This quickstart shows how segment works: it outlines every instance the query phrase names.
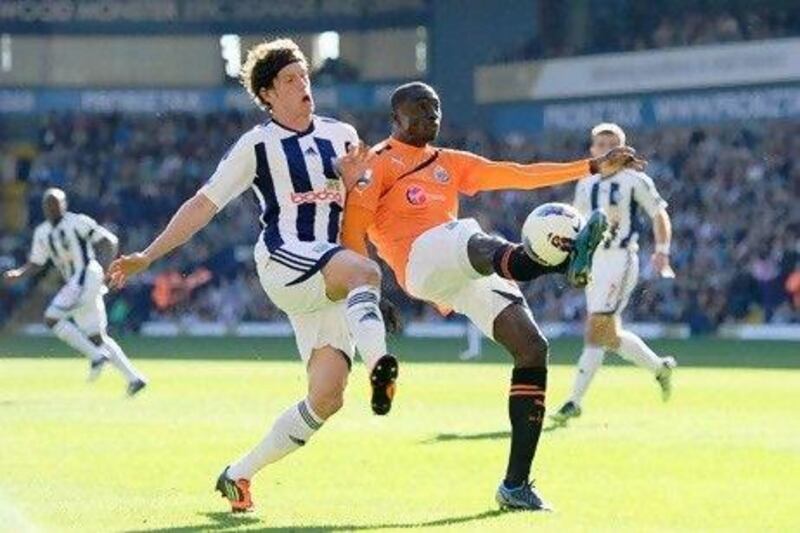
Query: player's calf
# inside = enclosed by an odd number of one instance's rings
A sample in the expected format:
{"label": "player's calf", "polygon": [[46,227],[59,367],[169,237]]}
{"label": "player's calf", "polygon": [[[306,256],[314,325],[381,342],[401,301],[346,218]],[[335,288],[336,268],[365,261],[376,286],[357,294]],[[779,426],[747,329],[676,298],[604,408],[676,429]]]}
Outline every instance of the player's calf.
{"label": "player's calf", "polygon": [[494,327],[495,340],[505,347],[515,359],[515,367],[512,372],[508,403],[508,410],[512,431],[509,459],[503,487],[515,491],[528,483],[531,468],[541,433],[545,412],[545,401],[547,385],[548,344],[525,305],[512,304],[502,311],[495,320]]}
{"label": "player's calf", "polygon": [[524,251],[524,247],[520,244],[510,243],[500,238],[480,233],[474,235],[469,239],[467,247],[468,257],[472,267],[477,272],[487,276],[495,273],[504,278],[522,282],[531,281],[541,276],[553,273],[562,273],[566,271],[566,264],[554,266],[549,266],[536,262]]}

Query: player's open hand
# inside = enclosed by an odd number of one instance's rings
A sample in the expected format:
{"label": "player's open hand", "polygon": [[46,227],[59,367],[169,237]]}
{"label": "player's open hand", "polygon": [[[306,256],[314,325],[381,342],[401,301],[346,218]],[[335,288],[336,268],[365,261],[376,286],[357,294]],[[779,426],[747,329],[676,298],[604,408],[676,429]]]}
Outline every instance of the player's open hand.
{"label": "player's open hand", "polygon": [[151,262],[147,255],[140,252],[127,255],[123,255],[112,262],[108,269],[107,278],[112,288],[120,289],[125,285],[129,278],[145,270],[150,266]]}
{"label": "player's open hand", "polygon": [[4,284],[10,285],[18,281],[22,278],[22,273],[21,269],[11,269],[3,272],[0,278]]}
{"label": "player's open hand", "polygon": [[648,161],[637,156],[636,150],[629,146],[621,146],[612,149],[601,157],[595,158],[590,161],[590,167],[593,173],[599,173],[603,176],[610,176],[620,171],[624,168],[630,168],[634,170],[643,171]]}
{"label": "player's open hand", "polygon": [[660,277],[668,279],[675,278],[675,273],[670,264],[670,257],[668,254],[659,252],[654,252],[651,258],[653,269]]}
{"label": "player's open hand", "polygon": [[350,146],[346,155],[336,159],[334,163],[337,173],[342,180],[347,190],[351,190],[366,173],[375,154],[371,152],[369,146],[362,141],[356,146]]}

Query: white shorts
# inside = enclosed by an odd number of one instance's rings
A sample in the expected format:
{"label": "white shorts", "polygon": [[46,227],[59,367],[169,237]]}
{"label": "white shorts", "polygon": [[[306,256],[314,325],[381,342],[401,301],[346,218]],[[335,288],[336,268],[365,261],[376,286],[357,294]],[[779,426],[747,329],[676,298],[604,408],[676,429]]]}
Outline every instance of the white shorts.
{"label": "white shorts", "polygon": [[51,301],[45,312],[45,318],[56,320],[67,319],[72,319],[83,332],[90,336],[105,333],[107,325],[107,319],[106,310],[103,298],[107,291],[104,281],[104,272],[99,263],[92,261],[86,268],[83,274],[77,274],[71,278],[67,282],[56,294]]}
{"label": "white shorts", "polygon": [[610,249],[598,248],[593,258],[592,278],[586,288],[587,312],[591,314],[620,314],[626,306],[638,280],[639,262],[637,252],[624,249]]}
{"label": "white shorts", "polygon": [[451,309],[466,316],[488,337],[494,339],[494,322],[498,315],[512,303],[520,303],[528,308],[517,284],[497,275],[485,276],[474,270],[469,261],[467,247],[469,239],[475,234],[484,233],[475,219],[461,219],[432,228],[418,237],[412,245],[406,270],[406,288],[413,297],[434,303],[441,309]]}
{"label": "white shorts", "polygon": [[345,300],[333,302],[327,296],[324,278],[321,271],[333,255],[343,248],[339,245],[326,242],[296,242],[286,243],[270,254],[261,238],[255,248],[254,255],[260,282],[269,299],[288,316],[294,330],[297,347],[302,360],[307,363],[314,349],[330,346],[343,352],[352,364],[355,347],[347,326]]}

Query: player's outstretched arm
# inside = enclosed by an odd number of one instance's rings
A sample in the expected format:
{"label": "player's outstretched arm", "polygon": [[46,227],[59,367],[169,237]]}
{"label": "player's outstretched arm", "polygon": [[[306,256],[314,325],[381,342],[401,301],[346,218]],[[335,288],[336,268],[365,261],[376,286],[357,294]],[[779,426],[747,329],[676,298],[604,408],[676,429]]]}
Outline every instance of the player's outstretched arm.
{"label": "player's outstretched arm", "polygon": [[34,276],[44,269],[44,265],[39,265],[29,261],[19,268],[11,269],[2,273],[2,281],[7,284],[12,284],[17,283]]}
{"label": "player's outstretched arm", "polygon": [[217,206],[200,191],[181,206],[172,218],[167,226],[145,250],[128,255],[124,255],[112,262],[109,268],[108,275],[112,287],[121,288],[131,276],[145,270],[154,262],[186,242],[196,233],[208,224],[217,212]]}
{"label": "player's outstretched arm", "polygon": [[672,232],[671,220],[665,207],[660,207],[653,218],[653,228],[655,245],[655,249],[651,259],[655,271],[662,277],[669,278],[673,278],[675,275],[670,263],[670,251]]}
{"label": "player's outstretched arm", "polygon": [[581,160],[565,163],[554,163],[548,162],[525,164],[492,161],[472,154],[461,153],[465,160],[465,175],[461,187],[462,193],[471,194],[481,191],[514,189],[527,190],[558,185],[574,181],[591,174],[599,173],[605,175],[611,175],[624,168],[643,169],[646,162],[638,157],[633,148],[625,146],[615,148],[599,158]]}

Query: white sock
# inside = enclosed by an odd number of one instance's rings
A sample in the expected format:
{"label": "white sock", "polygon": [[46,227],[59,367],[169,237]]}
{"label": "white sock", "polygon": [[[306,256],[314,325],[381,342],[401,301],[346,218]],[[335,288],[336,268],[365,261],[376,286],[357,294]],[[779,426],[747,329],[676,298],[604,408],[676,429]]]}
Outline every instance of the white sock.
{"label": "white sock", "polygon": [[112,364],[122,373],[129,383],[139,380],[145,381],[144,376],[135,368],[127,357],[123,350],[114,339],[106,335],[103,336],[104,346],[107,351]]}
{"label": "white sock", "polygon": [[233,480],[244,479],[249,480],[266,465],[273,463],[303,446],[317,430],[321,428],[324,421],[314,413],[308,401],[304,400],[283,412],[275,422],[271,429],[259,444],[244,456],[230,466],[228,470],[228,477]]}
{"label": "white sock", "polygon": [[351,290],[347,297],[346,317],[349,330],[355,341],[356,346],[367,367],[371,369],[379,358],[387,354],[384,322],[379,306],[380,292],[378,288],[365,285]]}
{"label": "white sock", "polygon": [[623,329],[620,333],[620,345],[616,352],[623,358],[633,363],[638,366],[648,369],[655,374],[662,366],[662,359],[646,345],[642,339],[635,334]]}
{"label": "white sock", "polygon": [[482,333],[478,328],[471,323],[468,323],[467,328],[468,351],[472,354],[480,355],[481,351]]}
{"label": "white sock", "polygon": [[102,350],[93,344],[85,334],[73,323],[66,319],[61,319],[53,326],[52,330],[58,338],[93,361],[100,359],[103,355]]}
{"label": "white sock", "polygon": [[604,349],[598,346],[586,344],[579,359],[572,394],[569,400],[580,406],[583,399],[597,371],[603,365]]}

